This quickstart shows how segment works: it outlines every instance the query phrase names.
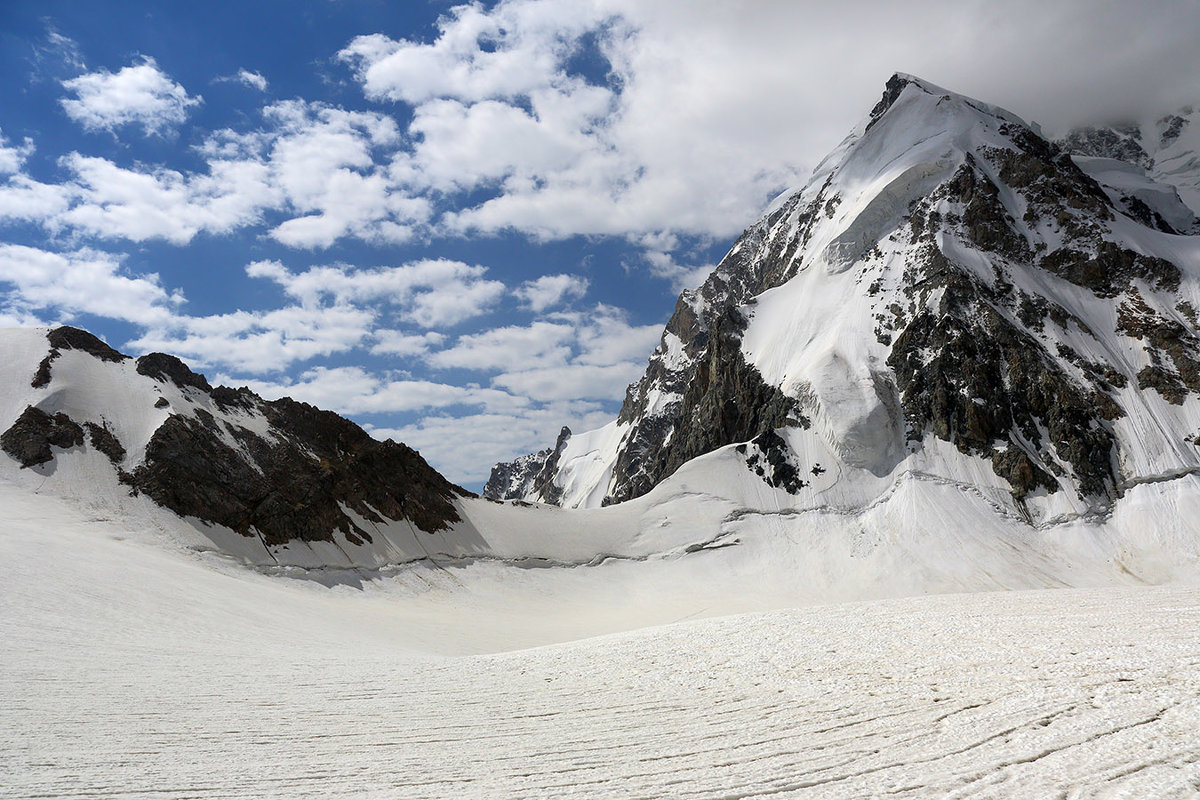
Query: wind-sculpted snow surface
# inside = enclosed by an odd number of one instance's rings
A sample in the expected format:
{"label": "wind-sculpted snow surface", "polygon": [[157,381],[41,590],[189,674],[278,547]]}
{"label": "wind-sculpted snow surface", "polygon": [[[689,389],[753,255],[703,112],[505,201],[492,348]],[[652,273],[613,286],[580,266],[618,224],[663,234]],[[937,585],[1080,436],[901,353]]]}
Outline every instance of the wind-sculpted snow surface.
{"label": "wind-sculpted snow surface", "polygon": [[2,586],[0,612],[0,798],[473,798],[487,800],[555,798],[1106,797],[1186,798],[1200,792],[1200,591],[1193,585],[945,595],[693,619],[748,608],[728,586],[707,584],[702,564],[714,561],[712,575],[749,570],[734,547],[662,562],[611,562],[587,568],[523,570],[490,562],[439,570],[421,564],[354,589],[255,575],[217,556],[165,549],[153,521],[103,520],[59,500],[0,482]]}

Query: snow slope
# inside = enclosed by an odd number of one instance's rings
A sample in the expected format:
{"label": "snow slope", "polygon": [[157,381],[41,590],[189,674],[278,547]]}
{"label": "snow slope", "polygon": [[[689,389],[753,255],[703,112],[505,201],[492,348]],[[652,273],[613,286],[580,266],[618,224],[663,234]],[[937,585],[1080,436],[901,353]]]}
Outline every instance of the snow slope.
{"label": "snow slope", "polygon": [[[576,798],[1085,797],[1191,797],[1200,781],[1200,589],[1179,586],[944,595],[686,620],[692,611],[711,614],[739,608],[738,596],[676,572],[677,587],[665,590],[658,580],[699,560],[526,570],[490,562],[436,569],[425,564],[357,589],[257,575],[216,554],[163,548],[159,530],[83,512],[69,502],[0,482],[0,564],[0,797],[247,798]],[[619,601],[622,588],[658,594]],[[738,547],[704,554],[707,559],[733,557]],[[670,625],[628,632],[650,620]]]}

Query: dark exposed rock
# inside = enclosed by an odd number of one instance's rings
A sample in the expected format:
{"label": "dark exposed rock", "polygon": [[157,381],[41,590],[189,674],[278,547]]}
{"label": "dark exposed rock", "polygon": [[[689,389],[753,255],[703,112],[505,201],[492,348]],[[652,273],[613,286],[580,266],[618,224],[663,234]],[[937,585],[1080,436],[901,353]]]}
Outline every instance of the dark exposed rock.
{"label": "dark exposed rock", "polygon": [[119,465],[125,458],[126,450],[117,438],[107,427],[87,421],[84,425],[88,433],[92,446],[108,457],[114,465]]}
{"label": "dark exposed rock", "polygon": [[52,376],[52,361],[59,356],[59,351],[53,350],[40,361],[40,363],[31,382],[31,388],[40,388],[49,384]]}
{"label": "dark exposed rock", "polygon": [[[699,362],[683,396],[679,412],[674,418],[666,443],[655,450],[636,451],[629,447],[619,455],[616,469],[636,477],[614,492],[612,501],[618,502],[644,494],[691,459],[732,443],[749,440],[767,431],[795,424],[808,425],[808,421],[796,412],[794,400],[763,381],[757,369],[746,363],[740,349],[741,334],[746,322],[735,309],[727,309],[713,327],[704,359]],[[638,465],[629,463],[635,458],[642,460]]]}
{"label": "dark exposed rock", "polygon": [[[1051,462],[1044,445],[1052,446],[1057,457],[1072,466],[1083,494],[1106,495],[1118,482],[1114,470],[1114,436],[1107,425],[1103,409],[1112,407],[1099,401],[1100,393],[1077,384],[1031,335],[1009,322],[1001,313],[978,297],[971,303],[944,303],[938,314],[923,310],[898,337],[887,362],[896,375],[910,439],[920,440],[926,431],[955,445],[961,452],[991,457],[999,475],[1008,479],[1018,500],[1039,486],[1051,488],[1041,467]],[[1049,433],[1050,441],[1043,444],[1042,429]],[[963,288],[957,296],[969,295],[973,289]],[[1029,466],[1015,454],[1025,453]],[[964,275],[958,282],[970,283]]]}
{"label": "dark exposed rock", "polygon": [[501,463],[494,466],[483,489],[483,496],[490,499],[505,500],[514,500],[532,496],[543,502],[557,505],[562,499],[562,489],[554,481],[561,456],[571,435],[569,427],[563,426],[556,441],[555,446],[510,462]]}
{"label": "dark exposed rock", "polygon": [[224,386],[217,386],[212,389],[211,396],[215,403],[223,410],[242,410],[249,411],[254,409],[259,399],[248,387],[233,388]]}
{"label": "dark exposed rock", "polygon": [[1182,300],[1177,303],[1176,308],[1188,321],[1195,333],[1200,334],[1200,318],[1194,306],[1188,300]]}
{"label": "dark exposed rock", "polygon": [[1099,241],[1102,231],[1101,222],[1113,219],[1111,201],[1096,181],[1082,171],[1067,154],[1026,128],[1010,126],[1009,133],[1017,149],[999,148],[983,148],[983,153],[998,171],[1000,180],[1023,197],[1027,204],[1023,219],[1031,227],[1048,220],[1064,233],[1068,241],[1082,241],[1093,244]]}
{"label": "dark exposed rock", "polygon": [[343,511],[344,505],[369,522],[383,522],[383,517],[409,520],[422,531],[435,532],[460,519],[451,503],[455,497],[470,494],[444,480],[416,452],[402,444],[375,441],[359,427],[335,414],[286,398],[260,405],[279,438],[270,441],[237,426],[226,426],[201,408],[193,416],[173,415],[154,433],[147,447],[145,461],[131,474],[134,488],[180,514],[223,525],[247,536],[256,531],[269,546],[295,539],[306,541],[330,540],[335,529],[352,539],[371,541],[371,534]]}
{"label": "dark exposed rock", "polygon": [[[799,468],[789,459],[790,449],[785,441],[774,429],[767,429],[752,440],[758,451],[751,453],[747,459],[747,465],[771,487],[780,488],[791,494],[796,494],[809,484],[800,477]],[[819,475],[823,470],[818,466],[813,466],[812,475]],[[739,452],[745,452],[744,446],[739,446]]]}
{"label": "dark exposed rock", "polygon": [[128,359],[129,357],[116,351],[90,332],[70,326],[62,326],[49,331],[48,338],[52,348],[60,350],[65,349],[80,350],[88,353],[103,361],[118,362]]}
{"label": "dark exposed rock", "polygon": [[511,500],[522,498],[532,491],[536,476],[540,474],[554,451],[553,447],[519,457],[510,462],[497,463],[492,468],[482,491],[484,497],[491,500]]}
{"label": "dark exposed rock", "polygon": [[[617,421],[632,424],[614,468],[615,480],[605,505],[640,496],[681,465],[681,453],[692,452],[691,458],[738,440],[720,434],[685,436],[679,442],[674,441],[677,426],[692,427],[686,416],[692,412],[685,399],[686,392],[695,393],[696,382],[707,383],[709,373],[698,375],[701,363],[712,360],[712,338],[719,323],[739,337],[741,321],[731,326],[737,307],[794,276],[799,254],[807,243],[815,220],[832,199],[821,192],[810,204],[801,209],[799,192],[783,202],[770,214],[746,231],[697,292],[684,292],[665,330],[679,338],[688,361],[682,369],[669,368],[660,355],[666,346],[660,346],[642,379],[629,387]],[[652,390],[675,396],[657,415],[646,414]],[[763,429],[750,425],[748,439]],[[770,234],[783,229],[793,231],[789,236]],[[727,345],[719,345],[721,352],[734,352]]]}
{"label": "dark exposed rock", "polygon": [[104,361],[118,362],[129,358],[110,347],[97,337],[87,331],[69,326],[61,326],[48,331],[47,337],[51,347],[48,353],[39,364],[31,383],[32,388],[40,388],[49,384],[52,376],[52,362],[59,357],[61,350],[66,349],[84,351]]}
{"label": "dark exposed rock", "polygon": [[1140,370],[1137,376],[1138,389],[1154,389],[1168,402],[1175,405],[1181,405],[1187,395],[1187,390],[1179,376],[1160,365],[1149,365]]}
{"label": "dark exposed rock", "polygon": [[1129,216],[1147,226],[1165,233],[1174,234],[1180,233],[1165,220],[1159,212],[1149,206],[1142,200],[1136,196],[1125,195],[1120,198],[1120,204]]}
{"label": "dark exposed rock", "polygon": [[1159,144],[1160,149],[1168,147],[1178,138],[1189,123],[1187,118],[1177,115],[1170,115],[1159,120],[1159,125],[1163,127]]}
{"label": "dark exposed rock", "polygon": [[[1152,364],[1138,373],[1139,388],[1153,388],[1174,404],[1181,404],[1188,391],[1200,394],[1200,338],[1179,321],[1166,317],[1152,309],[1141,295],[1131,291],[1118,307],[1117,320],[1118,331],[1143,342]],[[1175,372],[1166,369],[1162,362],[1165,355],[1175,366]]]}
{"label": "dark exposed rock", "polygon": [[948,197],[965,205],[961,220],[967,239],[983,250],[996,253],[1015,261],[1025,261],[1030,257],[1030,247],[1024,237],[1016,231],[1015,224],[1001,202],[999,189],[975,164],[973,159],[968,156],[968,160],[944,186],[944,191]]}
{"label": "dark exposed rock", "polygon": [[1027,453],[1019,449],[1010,447],[1006,449],[994,451],[992,457],[992,466],[995,473],[1010,483],[1014,499],[1020,501],[1037,488],[1044,488],[1051,492],[1058,491],[1058,485],[1054,478],[1032,461]]}
{"label": "dark exposed rock", "polygon": [[1084,127],[1072,131],[1059,142],[1061,146],[1070,153],[1085,156],[1117,159],[1146,168],[1152,167],[1152,159],[1142,146],[1140,133],[1134,125],[1106,128]]}
{"label": "dark exposed rock", "polygon": [[1135,277],[1142,279],[1161,289],[1172,291],[1178,289],[1181,277],[1178,267],[1164,259],[1142,255],[1103,240],[1092,255],[1065,246],[1044,256],[1039,262],[1039,266],[1071,282],[1089,289],[1100,297],[1115,297],[1130,286]]}
{"label": "dark exposed rock", "polygon": [[885,85],[885,90],[883,96],[872,109],[866,129],[868,131],[878,122],[897,100],[905,88],[913,82],[910,78],[897,72],[891,76]]}
{"label": "dark exposed rock", "polygon": [[[333,531],[340,531],[353,543],[371,542],[370,524],[407,518],[419,530],[436,532],[459,520],[453,499],[471,494],[441,478],[414,450],[391,441],[377,442],[358,426],[336,414],[285,398],[267,403],[247,388],[214,387],[174,356],[155,352],[138,359],[135,371],[150,378],[206,393],[221,411],[262,413],[272,431],[266,438],[233,422],[221,420],[201,406],[189,406],[189,413],[170,415],[151,437],[141,463],[127,470],[120,467],[128,453],[108,426],[88,421],[81,426],[62,413],[51,415],[31,405],[0,439],[3,449],[25,467],[52,461],[53,449],[84,445],[85,437],[118,468],[118,478],[137,492],[180,514],[227,527],[246,535],[256,533],[270,546],[296,539],[332,541]],[[49,331],[50,353],[40,366],[33,383],[44,385],[50,381],[51,362],[65,349],[81,350],[110,363],[128,359],[91,334],[76,328],[62,327]],[[160,396],[154,407],[167,408],[171,404]],[[349,516],[348,509],[367,524]]]}
{"label": "dark exposed rock", "polygon": [[67,415],[61,412],[51,415],[33,406],[28,406],[9,429],[0,436],[0,448],[21,464],[22,468],[30,467],[49,462],[54,458],[52,447],[63,449],[84,445],[83,429]]}
{"label": "dark exposed rock", "polygon": [[174,356],[162,353],[151,353],[138,358],[136,364],[136,372],[162,382],[170,382],[180,388],[193,387],[210,393],[212,389],[204,375],[193,372],[184,362]]}

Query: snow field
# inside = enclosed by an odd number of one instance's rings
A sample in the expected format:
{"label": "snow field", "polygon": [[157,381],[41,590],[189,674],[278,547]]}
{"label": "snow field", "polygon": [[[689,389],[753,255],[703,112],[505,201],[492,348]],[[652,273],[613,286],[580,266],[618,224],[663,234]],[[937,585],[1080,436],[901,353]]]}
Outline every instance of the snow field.
{"label": "snow field", "polygon": [[[1046,797],[1190,797],[1200,790],[1200,592],[1182,585],[929,596],[812,607],[679,622],[572,642],[565,639],[657,621],[729,595],[705,590],[695,571],[739,547],[667,561],[544,570],[484,562],[441,570],[422,565],[356,589],[259,575],[213,556],[158,548],[118,523],[88,516],[66,503],[0,483],[5,516],[0,551],[6,570],[0,613],[0,797],[232,797],[529,798]],[[633,573],[660,589],[618,600]]]}

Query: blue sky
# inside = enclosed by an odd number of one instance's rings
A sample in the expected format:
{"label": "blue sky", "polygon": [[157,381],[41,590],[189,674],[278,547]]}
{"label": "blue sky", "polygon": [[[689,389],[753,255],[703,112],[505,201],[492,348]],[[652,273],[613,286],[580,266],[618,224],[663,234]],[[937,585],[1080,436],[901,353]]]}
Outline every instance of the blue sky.
{"label": "blue sky", "polygon": [[1150,16],[1117,3],[989,3],[829,4],[598,0],[510,0],[495,5],[358,0],[132,3],[8,0],[0,15],[0,325],[77,323],[128,352],[172,351],[215,380],[311,401],[416,447],[449,477],[477,489],[493,462],[549,444],[564,423],[579,431],[607,422],[644,365],[681,288],[696,284],[775,193],[799,182],[873,104],[892,70],[909,71],[1054,126],[1175,107],[1195,98],[1197,2],[1162,2]]}

